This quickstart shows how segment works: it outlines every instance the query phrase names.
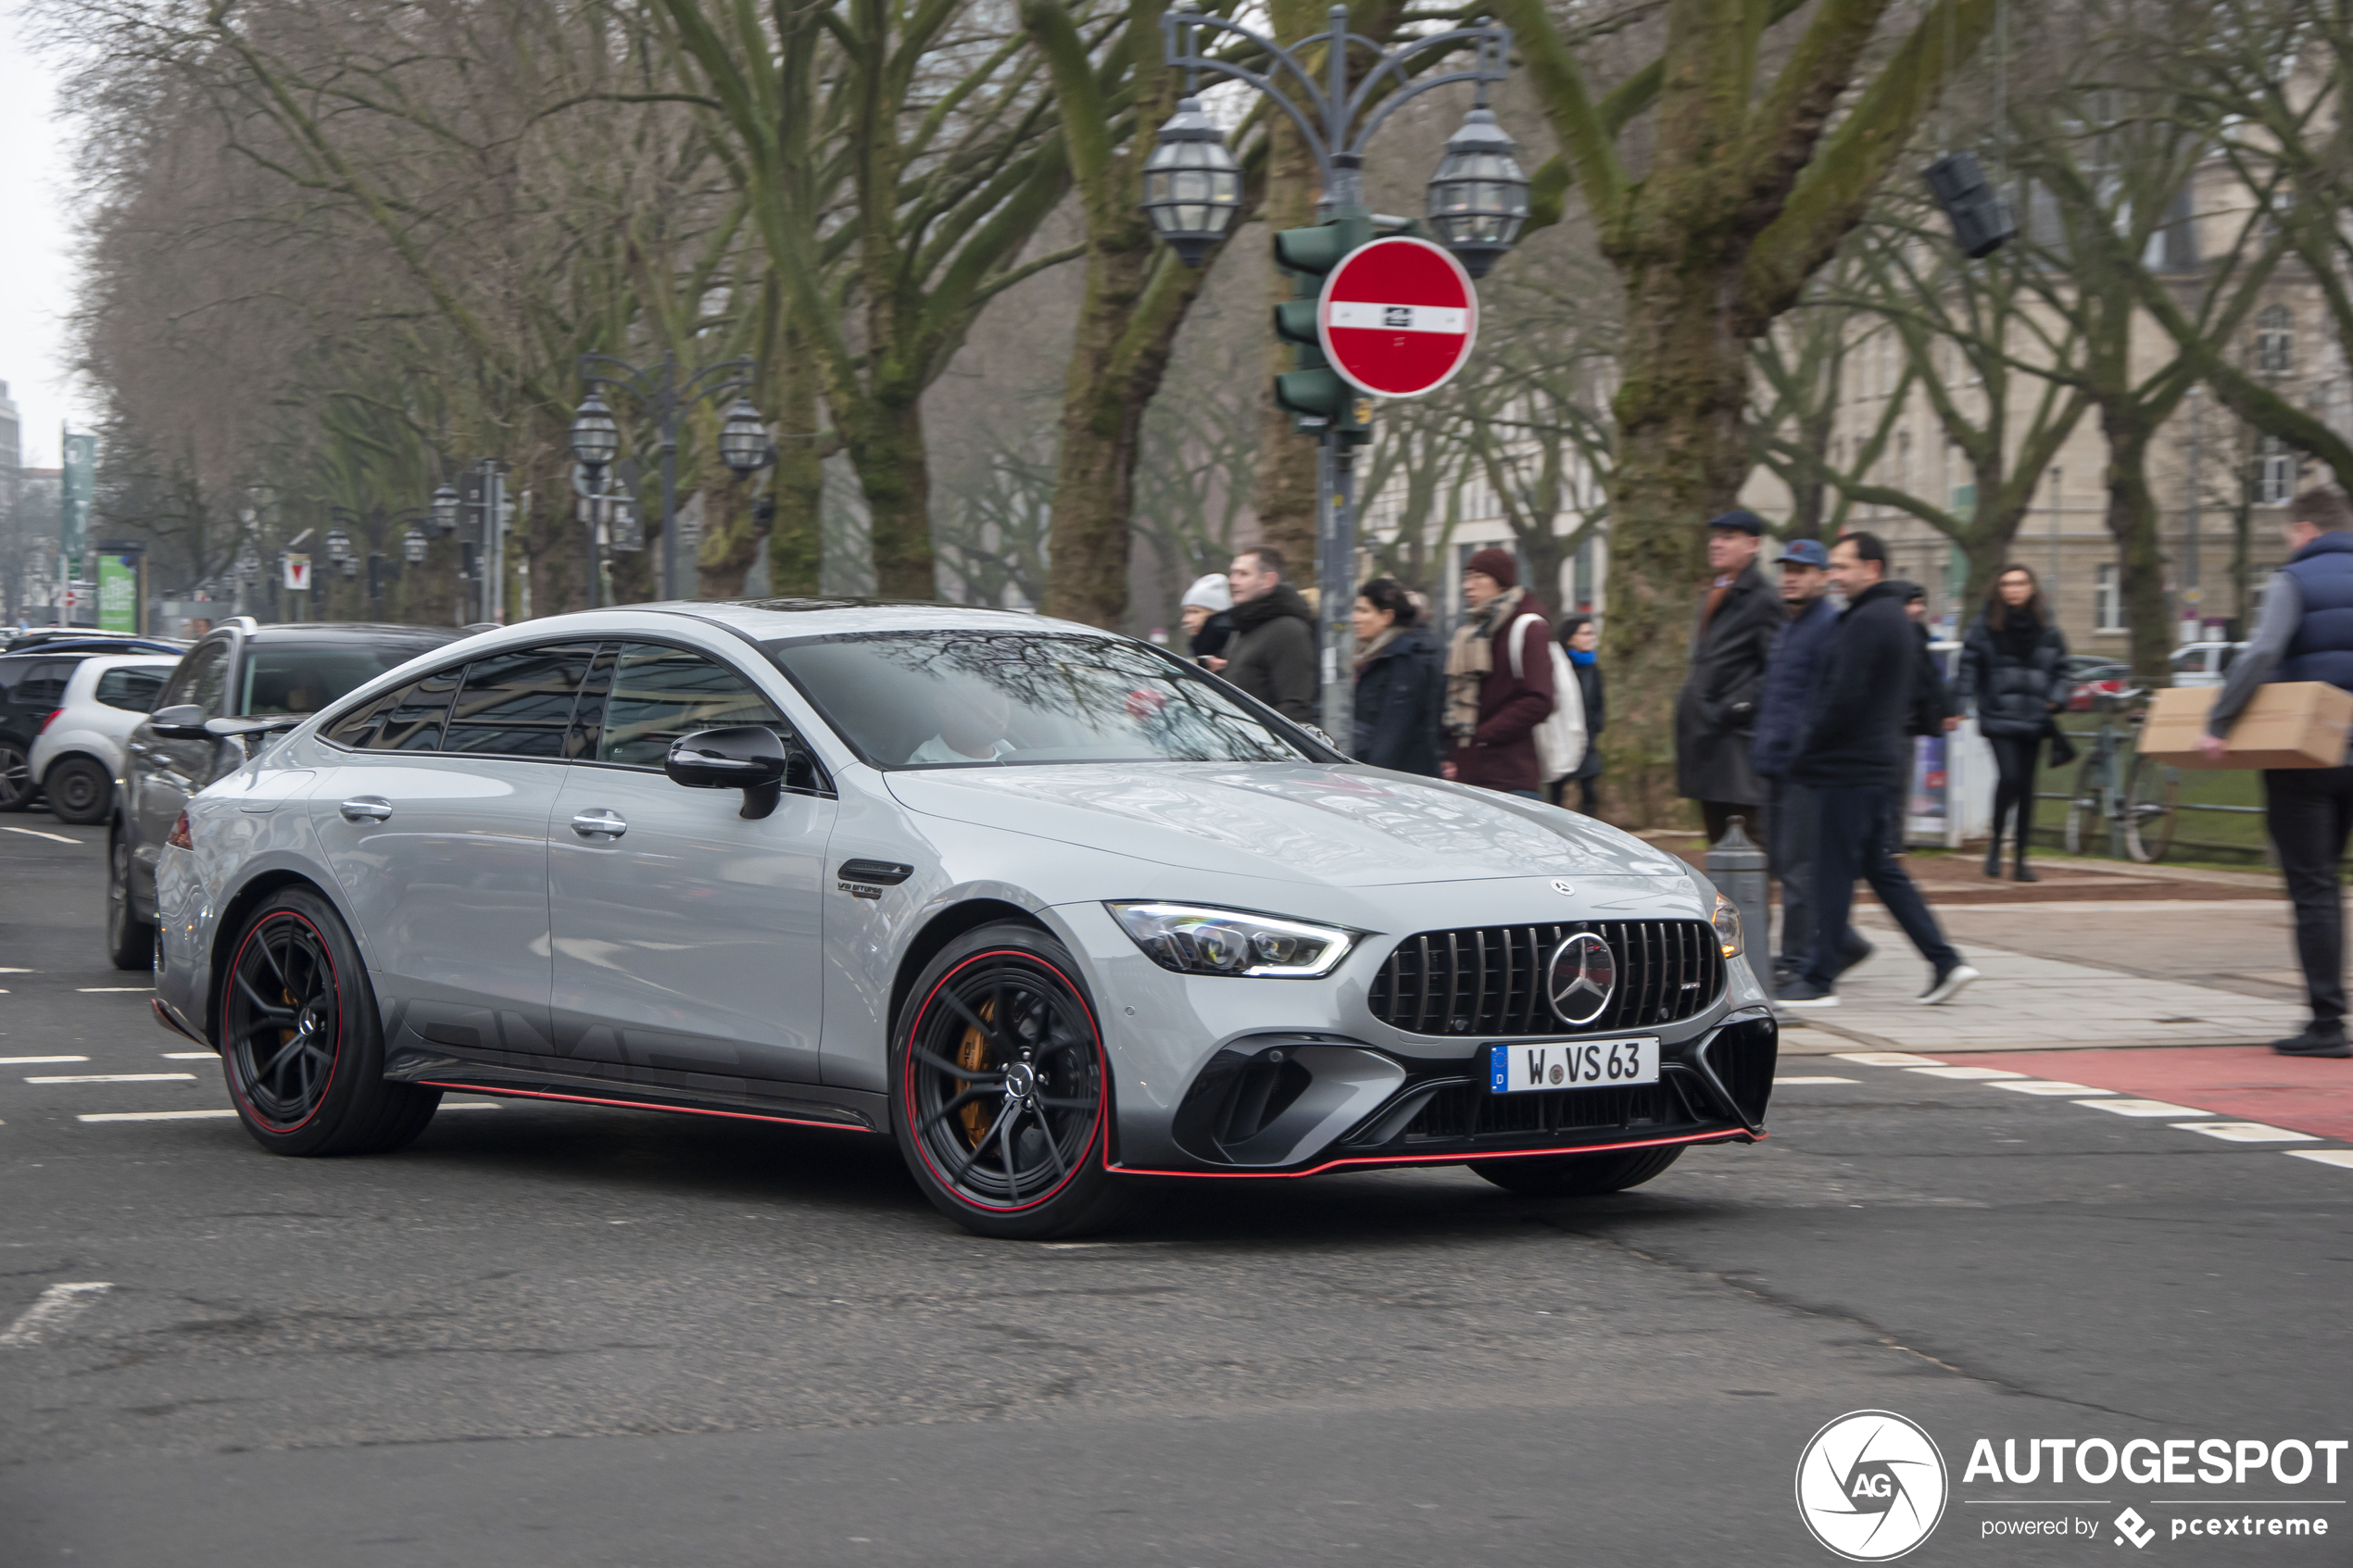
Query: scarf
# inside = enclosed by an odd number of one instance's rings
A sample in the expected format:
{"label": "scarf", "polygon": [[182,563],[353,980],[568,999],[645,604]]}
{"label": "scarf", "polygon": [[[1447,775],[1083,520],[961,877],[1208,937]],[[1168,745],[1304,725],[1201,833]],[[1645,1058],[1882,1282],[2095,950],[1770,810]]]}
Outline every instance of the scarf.
{"label": "scarf", "polygon": [[1357,650],[1353,659],[1354,670],[1360,677],[1375,657],[1399,636],[1400,629],[1392,624]]}
{"label": "scarf", "polygon": [[1597,657],[1596,650],[1580,650],[1567,647],[1565,651],[1571,663],[1579,667],[1589,667],[1595,664]]}
{"label": "scarf", "polygon": [[2004,657],[2020,663],[2031,661],[2041,641],[2043,630],[2038,619],[2025,607],[2006,608],[2003,616],[2003,624],[1994,633],[1996,648]]}
{"label": "scarf", "polygon": [[1479,693],[1485,678],[1493,672],[1493,641],[1497,629],[1515,614],[1525,596],[1525,590],[1516,586],[1494,598],[1458,627],[1450,645],[1446,665],[1447,704],[1444,729],[1461,744],[1469,744],[1479,721]]}

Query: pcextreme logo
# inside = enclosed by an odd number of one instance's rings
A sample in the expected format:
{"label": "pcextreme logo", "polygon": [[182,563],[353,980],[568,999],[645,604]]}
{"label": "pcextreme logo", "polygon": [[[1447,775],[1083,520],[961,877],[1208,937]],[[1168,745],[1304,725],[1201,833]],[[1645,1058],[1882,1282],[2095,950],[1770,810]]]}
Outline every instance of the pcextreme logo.
{"label": "pcextreme logo", "polygon": [[1795,1489],[1800,1516],[1818,1542],[1838,1556],[1855,1562],[1880,1562],[1904,1556],[1930,1537],[1944,1513],[1948,1497],[1948,1478],[1942,1454],[1925,1430],[1904,1416],[1882,1411],[1860,1411],[1843,1415],[1821,1427],[1804,1448],[1797,1469]]}

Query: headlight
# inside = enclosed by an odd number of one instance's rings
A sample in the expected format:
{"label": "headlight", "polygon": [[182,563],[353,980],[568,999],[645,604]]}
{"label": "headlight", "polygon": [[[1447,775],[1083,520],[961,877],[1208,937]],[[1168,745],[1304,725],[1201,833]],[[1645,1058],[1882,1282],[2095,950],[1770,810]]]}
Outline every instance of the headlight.
{"label": "headlight", "polygon": [[1737,906],[1719,892],[1716,897],[1711,923],[1717,935],[1723,958],[1729,960],[1739,955],[1743,949],[1742,921]]}
{"label": "headlight", "polygon": [[1105,905],[1117,922],[1146,954],[1164,968],[1185,973],[1286,978],[1319,977],[1331,972],[1350,949],[1358,935],[1348,930],[1252,913],[1204,907],[1144,901],[1114,901]]}

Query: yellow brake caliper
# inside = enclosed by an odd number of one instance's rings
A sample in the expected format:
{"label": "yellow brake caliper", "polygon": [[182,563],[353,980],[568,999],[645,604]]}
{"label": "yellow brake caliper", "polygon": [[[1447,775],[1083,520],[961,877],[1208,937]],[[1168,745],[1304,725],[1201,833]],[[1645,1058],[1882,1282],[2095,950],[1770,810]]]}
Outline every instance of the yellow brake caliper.
{"label": "yellow brake caliper", "polygon": [[[957,1055],[958,1065],[969,1071],[981,1072],[988,1066],[988,1047],[987,1038],[978,1028],[968,1025],[963,1033]],[[992,1119],[983,1102],[975,1101],[963,1107],[960,1114],[970,1144],[976,1148],[991,1125]],[[979,1009],[979,1017],[994,1023],[994,999]],[[955,1092],[961,1094],[972,1086],[967,1081],[958,1081]]]}

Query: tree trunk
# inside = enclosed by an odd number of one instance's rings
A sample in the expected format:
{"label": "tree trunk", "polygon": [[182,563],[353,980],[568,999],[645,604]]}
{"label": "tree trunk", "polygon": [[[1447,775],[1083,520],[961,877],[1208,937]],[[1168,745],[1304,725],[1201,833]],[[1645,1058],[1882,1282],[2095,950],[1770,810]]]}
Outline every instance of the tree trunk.
{"label": "tree trunk", "polygon": [[1615,470],[1604,659],[1610,672],[1610,721],[1604,734],[1604,781],[1613,819],[1648,823],[1667,822],[1675,800],[1673,711],[1687,670],[1692,606],[1705,575],[1705,521],[1733,506],[1752,457],[1744,420],[1748,342],[1735,331],[1725,306],[1738,287],[1740,262],[1702,258],[1630,266],[1622,383],[1612,405],[1621,433]]}
{"label": "tree trunk", "polygon": [[[1260,439],[1253,491],[1260,542],[1281,550],[1288,563],[1286,575],[1299,587],[1312,586],[1316,579],[1316,443],[1292,430],[1293,416],[1275,405],[1273,376],[1291,369],[1292,347],[1268,332],[1267,371],[1260,388]],[[1284,115],[1270,117],[1266,192],[1263,209],[1270,238],[1274,232],[1314,223],[1319,173],[1310,149]],[[1327,26],[1327,9],[1315,0],[1270,0],[1269,12],[1277,39],[1288,42],[1306,37]],[[1279,267],[1269,264],[1269,307],[1290,300],[1295,280]],[[1321,52],[1302,60],[1321,76]]]}
{"label": "tree trunk", "polygon": [[705,485],[702,491],[703,523],[697,560],[698,599],[724,600],[742,597],[746,575],[757,554],[759,544],[766,530],[760,505],[756,505],[749,479],[732,474]]}
{"label": "tree trunk", "polygon": [[920,392],[911,388],[905,395],[871,398],[848,445],[868,507],[877,596],[929,602],[937,597],[928,505],[929,490]]}
{"label": "tree trunk", "polygon": [[2110,445],[2105,478],[2108,491],[2107,523],[2118,551],[2120,593],[2131,638],[2132,671],[2137,684],[2160,682],[2168,675],[2172,641],[2164,586],[2165,562],[2160,541],[2160,511],[2147,482],[2146,457],[2154,428],[2112,404],[2102,408],[2102,427]]}

